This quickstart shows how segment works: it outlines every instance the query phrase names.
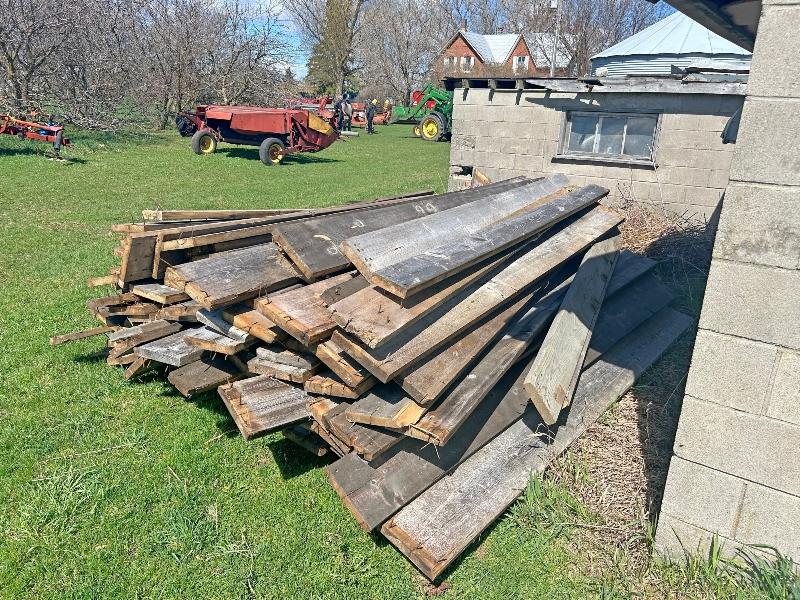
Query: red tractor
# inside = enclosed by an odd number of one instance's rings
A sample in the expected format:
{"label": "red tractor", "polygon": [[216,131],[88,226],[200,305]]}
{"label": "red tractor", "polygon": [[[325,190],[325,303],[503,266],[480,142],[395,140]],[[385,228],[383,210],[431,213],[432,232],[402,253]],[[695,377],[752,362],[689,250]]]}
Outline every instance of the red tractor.
{"label": "red tractor", "polygon": [[192,136],[192,149],[196,154],[205,155],[214,153],[219,142],[259,147],[259,157],[266,166],[279,165],[287,154],[302,152],[316,152],[328,147],[338,138],[338,133],[331,124],[313,112],[305,109],[286,109],[240,106],[198,105],[193,113],[182,112],[177,115],[176,122],[180,134],[185,137]]}
{"label": "red tractor", "polygon": [[47,142],[52,143],[56,158],[60,158],[60,151],[62,147],[70,147],[71,145],[69,138],[64,137],[64,127],[55,123],[52,117],[47,124],[37,122],[18,119],[6,114],[7,115],[0,115],[0,134],[14,135],[22,139]]}

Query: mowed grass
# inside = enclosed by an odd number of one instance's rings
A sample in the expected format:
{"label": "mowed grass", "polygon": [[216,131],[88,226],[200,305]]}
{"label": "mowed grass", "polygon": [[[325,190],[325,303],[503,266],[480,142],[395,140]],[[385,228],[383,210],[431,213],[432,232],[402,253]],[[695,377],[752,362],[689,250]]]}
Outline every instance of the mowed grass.
{"label": "mowed grass", "polygon": [[[107,290],[85,288],[85,278],[104,274],[119,261],[111,254],[118,238],[110,232],[110,224],[140,219],[142,208],[250,208],[321,206],[430,188],[440,192],[446,188],[449,145],[425,143],[409,136],[409,126],[392,126],[370,136],[339,142],[322,153],[289,159],[278,169],[260,164],[256,149],[226,146],[213,157],[192,155],[188,141],[170,133],[144,138],[76,134],[76,148],[65,153],[73,162],[56,162],[34,152],[46,147],[0,138],[0,508],[0,598],[412,598],[426,595],[426,583],[400,553],[380,537],[363,533],[326,481],[323,470],[326,460],[313,458],[277,434],[246,443],[214,393],[186,401],[158,378],[130,384],[97,355],[105,340],[98,338],[50,348],[49,336],[96,325],[83,308],[85,300]],[[571,559],[559,546],[504,518],[447,574],[448,598],[577,598],[598,594],[602,584],[564,567]]]}

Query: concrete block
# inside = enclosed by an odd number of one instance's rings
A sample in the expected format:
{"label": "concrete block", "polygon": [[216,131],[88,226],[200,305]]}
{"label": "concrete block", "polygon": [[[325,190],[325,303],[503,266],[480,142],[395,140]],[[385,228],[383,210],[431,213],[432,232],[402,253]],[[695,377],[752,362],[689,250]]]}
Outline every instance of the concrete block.
{"label": "concrete block", "polygon": [[701,328],[774,344],[798,350],[800,346],[800,301],[800,271],[753,265],[714,259],[710,271],[700,323]]}
{"label": "concrete block", "polygon": [[501,152],[509,154],[513,154],[542,155],[542,142],[539,140],[534,140],[515,137],[508,137],[501,140]]}
{"label": "concrete block", "polygon": [[534,172],[538,172],[542,170],[542,156],[518,155],[511,155],[513,158],[513,169],[526,172],[527,173]]}
{"label": "concrete block", "polygon": [[676,148],[706,150],[725,150],[724,145],[719,132],[705,131],[667,130],[662,129],[661,134],[658,141],[660,146],[666,148]]}
{"label": "concrete block", "polygon": [[714,248],[714,256],[726,259],[792,269],[800,269],[800,220],[796,217],[800,211],[800,187],[759,186],[732,182],[725,194],[725,207],[722,212]]}
{"label": "concrete block", "polygon": [[737,147],[748,149],[735,153],[731,170],[731,180],[792,185],[797,185],[797,175],[800,171],[800,100],[772,100],[748,97],[743,110],[737,143]]}
{"label": "concrete block", "polygon": [[744,497],[741,514],[736,532],[736,540],[745,544],[767,544],[792,557],[796,563],[800,563],[800,497],[777,491],[760,485],[748,484]]}
{"label": "concrete block", "polygon": [[453,121],[469,121],[477,119],[478,111],[477,107],[473,105],[468,105],[457,103],[455,103],[453,109]]}
{"label": "concrete block", "polygon": [[709,187],[723,190],[728,186],[730,175],[730,168],[724,169],[715,169],[711,170],[708,183]]}
{"label": "concrete block", "polygon": [[[662,555],[675,560],[685,558],[687,554],[696,554],[707,556],[713,536],[712,532],[697,526],[685,522],[662,512],[659,519],[655,540],[655,548]],[[729,557],[734,555],[737,546],[734,541],[723,537],[719,537],[724,555]]]}
{"label": "concrete block", "polygon": [[486,137],[480,136],[482,137],[476,137],[475,146],[475,150],[482,152],[501,152],[501,137],[490,136]]}
{"label": "concrete block", "polygon": [[689,461],[699,463],[740,478],[800,496],[800,460],[792,460],[798,453],[800,446],[800,426],[762,416],[754,415],[686,395],[684,400],[674,446],[674,455]]}
{"label": "concrete block", "polygon": [[776,96],[800,98],[800,63],[795,60],[787,60],[787,57],[800,56],[800,39],[797,35],[797,25],[800,21],[800,6],[769,6],[762,11],[748,85],[748,93],[759,96]]}
{"label": "concrete block", "polygon": [[[771,417],[800,426],[800,354],[789,350],[781,349],[779,355],[773,379],[773,384],[767,401],[766,414]],[[800,553],[796,558],[800,559]]]}
{"label": "concrete block", "polygon": [[771,345],[700,330],[695,341],[691,367],[686,384],[686,393],[694,397],[715,402],[735,409],[761,415],[769,391],[771,374],[777,358],[777,348]]}
{"label": "concrete block", "polygon": [[719,203],[723,194],[723,190],[714,188],[692,187],[686,187],[685,199],[686,203],[693,205],[715,208]]}
{"label": "concrete block", "polygon": [[671,461],[661,507],[661,515],[667,514],[684,522],[701,526],[707,530],[729,538],[733,538],[737,525],[741,503],[745,493],[745,484],[743,480],[699,464],[674,456]]}
{"label": "concrete block", "polygon": [[659,169],[660,180],[664,183],[698,187],[709,187],[711,172],[709,169],[704,169],[685,167],[663,167]]}
{"label": "concrete block", "polygon": [[658,182],[656,171],[653,167],[643,167],[638,166],[630,168],[632,181],[651,182],[655,183]]}

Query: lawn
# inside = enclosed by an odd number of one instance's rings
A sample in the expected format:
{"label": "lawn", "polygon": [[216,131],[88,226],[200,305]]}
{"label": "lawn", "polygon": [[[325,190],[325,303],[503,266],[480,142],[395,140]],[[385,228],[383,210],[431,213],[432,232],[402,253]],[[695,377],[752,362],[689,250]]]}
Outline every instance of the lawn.
{"label": "lawn", "polygon": [[[92,339],[50,348],[49,336],[95,325],[83,308],[85,300],[103,291],[85,288],[86,278],[105,274],[116,262],[110,224],[140,219],[142,208],[252,208],[322,206],[430,188],[440,192],[446,188],[449,145],[425,143],[411,137],[408,126],[379,127],[379,134],[344,141],[319,154],[290,158],[280,167],[264,167],[255,149],[226,146],[213,157],[192,155],[188,141],[169,133],[149,137],[77,135],[71,162],[55,162],[35,153],[34,146],[10,138],[0,141],[0,451],[0,598],[326,598],[405,599],[435,593],[401,554],[379,536],[364,534],[327,483],[322,468],[328,461],[311,457],[276,434],[248,443],[241,438],[219,399],[211,393],[186,401],[158,379],[132,384],[97,355],[104,340]],[[542,525],[543,511],[562,521],[591,521],[597,518],[563,489],[537,487],[486,533],[446,575],[447,598],[562,598],[613,597],[615,575],[590,568],[591,559],[576,551],[569,528]],[[679,591],[684,583],[679,577],[668,586]]]}

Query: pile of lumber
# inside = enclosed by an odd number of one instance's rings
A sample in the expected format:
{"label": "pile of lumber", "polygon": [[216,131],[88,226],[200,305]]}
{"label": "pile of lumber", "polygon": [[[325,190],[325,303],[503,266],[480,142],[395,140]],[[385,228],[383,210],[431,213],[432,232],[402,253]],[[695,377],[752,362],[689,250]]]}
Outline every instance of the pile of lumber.
{"label": "pile of lumber", "polygon": [[359,524],[367,531],[379,530],[429,578],[436,578],[523,491],[531,474],[541,472],[635,382],[691,326],[691,319],[669,307],[673,294],[655,277],[651,260],[620,249],[620,215],[599,203],[609,192],[597,186],[571,187],[562,175],[541,179],[517,178],[441,195],[424,193],[324,209],[287,212],[255,211],[156,211],[142,224],[115,227],[126,234],[118,251],[122,264],[109,276],[117,293],[88,301],[88,308],[103,326],[53,339],[54,343],[102,333],[108,336],[108,364],[123,366],[128,380],[146,372],[159,371],[185,397],[215,389],[244,437],[249,439],[280,430],[302,450],[335,457],[326,469],[330,483]]}

